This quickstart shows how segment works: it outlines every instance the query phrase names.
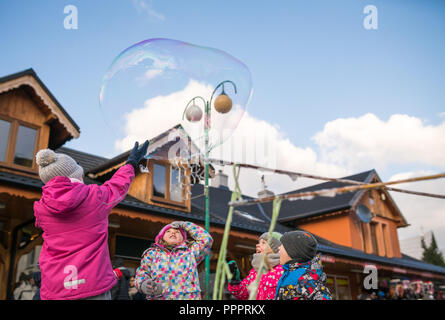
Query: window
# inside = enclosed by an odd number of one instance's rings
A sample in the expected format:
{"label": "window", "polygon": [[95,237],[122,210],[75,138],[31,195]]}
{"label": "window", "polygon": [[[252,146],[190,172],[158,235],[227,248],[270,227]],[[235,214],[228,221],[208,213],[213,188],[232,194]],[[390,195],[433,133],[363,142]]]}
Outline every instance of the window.
{"label": "window", "polygon": [[360,226],[361,226],[362,233],[363,245],[363,249],[366,254],[368,251],[368,244],[367,246],[368,240],[368,234],[367,227],[365,223],[361,222]]}
{"label": "window", "polygon": [[143,253],[153,242],[148,240],[130,237],[118,235],[116,235],[116,247],[115,255],[126,259],[134,259],[140,261],[140,258]]}
{"label": "window", "polygon": [[388,229],[387,231],[387,226],[386,224],[382,224],[382,230],[383,240],[385,252],[384,256],[389,256],[389,244],[387,239],[387,235]]}
{"label": "window", "polygon": [[34,158],[38,137],[39,130],[31,125],[24,124],[20,121],[12,119],[0,119],[0,161],[9,165],[31,168],[35,167],[34,162]]}
{"label": "window", "polygon": [[334,300],[351,300],[351,292],[350,287],[349,278],[345,276],[327,275],[327,278],[326,285],[330,291]]}
{"label": "window", "polygon": [[4,162],[6,159],[7,148],[8,148],[9,135],[11,124],[10,122],[0,119],[0,161]]}
{"label": "window", "polygon": [[153,173],[153,195],[159,197],[165,198],[166,196],[166,168],[164,165],[154,164]]}
{"label": "window", "polygon": [[181,170],[173,168],[171,168],[170,173],[171,171],[170,180],[170,197],[172,201],[181,202],[184,200],[183,179],[183,175]]}
{"label": "window", "polygon": [[378,224],[376,223],[371,223],[370,228],[371,226],[371,235],[373,250],[372,248],[374,254],[378,254],[379,253],[377,237],[377,230]]}
{"label": "window", "polygon": [[177,205],[185,206],[185,182],[184,171],[173,167],[168,163],[161,163],[153,162],[150,166],[150,170],[152,173],[152,200],[170,203]]}
{"label": "window", "polygon": [[30,128],[25,126],[19,125],[16,145],[14,159],[14,163],[20,165],[28,167],[32,167],[34,155],[34,151],[36,139],[37,130]]}

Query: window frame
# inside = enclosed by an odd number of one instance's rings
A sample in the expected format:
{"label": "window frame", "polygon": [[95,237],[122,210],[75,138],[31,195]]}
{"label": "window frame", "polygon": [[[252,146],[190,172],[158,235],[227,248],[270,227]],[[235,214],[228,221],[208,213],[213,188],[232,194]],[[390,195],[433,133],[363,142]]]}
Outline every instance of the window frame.
{"label": "window frame", "polygon": [[376,255],[380,255],[379,253],[378,234],[379,223],[377,222],[370,222],[370,226],[371,236],[372,245],[373,249],[372,248],[372,253]]}
{"label": "window frame", "polygon": [[[151,183],[150,200],[154,202],[162,203],[166,204],[180,207],[185,208],[187,207],[187,200],[185,199],[181,202],[171,200],[170,191],[170,185],[172,166],[170,162],[165,160],[153,160],[149,162],[149,171],[151,172],[150,176],[149,183]],[[154,195],[154,164],[161,165],[165,167],[165,198]],[[184,195],[186,191],[184,187],[182,191]],[[184,175],[187,173],[183,173]]]}
{"label": "window frame", "polygon": [[[40,138],[41,127],[34,124],[29,123],[22,120],[9,117],[4,115],[0,115],[0,119],[6,121],[10,123],[9,133],[5,157],[5,161],[0,161],[0,165],[11,168],[18,169],[22,171],[35,173],[38,169],[36,162],[35,156],[39,146]],[[14,163],[14,158],[16,147],[19,127],[20,125],[36,130],[36,134],[33,153],[32,166],[30,167],[25,166]]]}

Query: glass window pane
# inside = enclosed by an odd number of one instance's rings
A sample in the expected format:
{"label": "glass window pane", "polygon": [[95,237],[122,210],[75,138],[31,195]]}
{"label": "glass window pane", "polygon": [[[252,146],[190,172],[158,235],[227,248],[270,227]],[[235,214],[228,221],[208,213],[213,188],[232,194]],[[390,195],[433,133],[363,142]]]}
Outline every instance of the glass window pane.
{"label": "glass window pane", "polygon": [[154,164],[153,169],[153,195],[156,196],[165,198],[166,190],[166,167],[162,165],[156,164]]}
{"label": "glass window pane", "polygon": [[170,200],[178,202],[182,202],[184,201],[183,192],[183,180],[182,171],[171,167],[170,193]]}
{"label": "glass window pane", "polygon": [[19,126],[17,137],[17,141],[15,149],[14,162],[16,164],[29,167],[32,167],[36,139],[36,135],[37,131],[31,128],[23,126]]}
{"label": "glass window pane", "polygon": [[10,126],[10,122],[3,120],[0,119],[0,161],[5,161],[6,159],[6,153],[8,145]]}
{"label": "glass window pane", "polygon": [[341,278],[337,277],[336,280],[336,289],[337,287],[336,298],[339,300],[350,300],[351,298],[350,294],[349,279],[347,278]]}
{"label": "glass window pane", "polygon": [[376,228],[377,228],[377,224],[373,224],[375,223],[371,224],[371,234],[373,246],[373,252],[374,254],[378,254],[379,251],[378,250],[377,233]]}

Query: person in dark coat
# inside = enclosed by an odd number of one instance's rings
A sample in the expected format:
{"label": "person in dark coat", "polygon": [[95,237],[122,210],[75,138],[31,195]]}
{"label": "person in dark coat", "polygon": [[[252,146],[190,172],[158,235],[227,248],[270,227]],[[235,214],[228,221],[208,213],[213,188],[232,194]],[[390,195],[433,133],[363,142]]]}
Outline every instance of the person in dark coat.
{"label": "person in dark coat", "polygon": [[38,289],[37,290],[33,297],[33,300],[41,300],[40,296],[41,278],[41,273],[39,270],[38,272],[34,272],[32,275],[34,282]]}
{"label": "person in dark coat", "polygon": [[115,274],[118,281],[116,285],[111,289],[111,300],[130,300],[129,291],[129,281],[131,276],[129,270],[123,266],[124,263],[122,258],[116,258],[113,265]]}
{"label": "person in dark coat", "polygon": [[138,291],[136,287],[135,286],[135,279],[133,275],[130,279],[129,295],[131,300],[147,300],[146,295]]}
{"label": "person in dark coat", "polygon": [[282,236],[280,240],[282,244],[279,248],[280,258],[280,262],[285,270],[278,283],[275,298],[277,300],[333,300],[329,290],[326,286],[326,275],[322,270],[321,255],[317,253],[317,241],[310,233],[302,231],[293,231],[287,232]]}

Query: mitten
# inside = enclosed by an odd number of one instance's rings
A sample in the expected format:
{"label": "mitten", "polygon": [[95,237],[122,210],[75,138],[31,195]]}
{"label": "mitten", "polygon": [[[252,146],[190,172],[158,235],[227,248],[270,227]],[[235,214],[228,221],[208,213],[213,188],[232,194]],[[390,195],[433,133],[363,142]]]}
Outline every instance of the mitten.
{"label": "mitten", "polygon": [[131,164],[133,167],[135,171],[136,171],[138,164],[145,156],[147,152],[149,144],[149,140],[146,140],[143,145],[139,148],[139,146],[138,142],[135,142],[134,148],[132,150],[126,162],[126,164]]}
{"label": "mitten", "polygon": [[162,284],[158,283],[157,284],[154,280],[148,279],[141,284],[140,288],[142,292],[148,295],[153,296],[157,296],[162,295],[163,291],[163,287]]}
{"label": "mitten", "polygon": [[229,269],[232,275],[232,279],[230,280],[230,284],[233,285],[239,284],[241,282],[240,279],[240,272],[238,267],[236,261],[232,260],[228,262]]}
{"label": "mitten", "polygon": [[177,228],[181,228],[185,230],[186,226],[187,226],[187,222],[183,221],[175,221],[170,224],[172,228],[179,229]]}

